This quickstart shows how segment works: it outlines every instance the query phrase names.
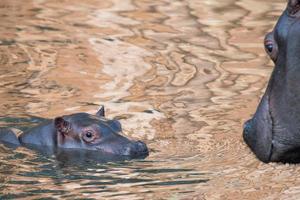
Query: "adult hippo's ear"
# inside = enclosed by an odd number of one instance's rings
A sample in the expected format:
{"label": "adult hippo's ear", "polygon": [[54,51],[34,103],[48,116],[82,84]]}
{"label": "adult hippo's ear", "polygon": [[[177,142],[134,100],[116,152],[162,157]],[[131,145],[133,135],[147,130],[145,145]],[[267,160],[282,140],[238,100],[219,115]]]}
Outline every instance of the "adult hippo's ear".
{"label": "adult hippo's ear", "polygon": [[105,109],[103,105],[101,105],[101,106],[97,113],[96,112],[96,116],[103,117],[105,117]]}
{"label": "adult hippo's ear", "polygon": [[64,134],[68,134],[71,129],[71,123],[63,119],[63,117],[58,117],[54,119],[54,123],[55,127],[59,132]]}
{"label": "adult hippo's ear", "polygon": [[289,0],[289,1],[288,5],[294,7],[298,6],[300,4],[300,0]]}
{"label": "adult hippo's ear", "polygon": [[297,14],[300,9],[300,0],[289,0],[288,5],[288,6],[287,10],[289,15],[293,15]]}

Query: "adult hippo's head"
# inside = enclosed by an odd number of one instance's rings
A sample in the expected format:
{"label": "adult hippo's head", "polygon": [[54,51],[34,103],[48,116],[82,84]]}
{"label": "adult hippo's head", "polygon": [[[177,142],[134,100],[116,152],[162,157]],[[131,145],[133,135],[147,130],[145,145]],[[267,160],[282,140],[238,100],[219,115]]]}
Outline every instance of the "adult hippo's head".
{"label": "adult hippo's head", "polygon": [[267,34],[264,42],[266,51],[276,65],[271,76],[268,86],[253,118],[247,121],[244,126],[243,136],[245,141],[251,149],[262,162],[283,162],[296,163],[300,162],[300,0],[289,0],[288,5],[286,9],[281,16],[272,32]]}

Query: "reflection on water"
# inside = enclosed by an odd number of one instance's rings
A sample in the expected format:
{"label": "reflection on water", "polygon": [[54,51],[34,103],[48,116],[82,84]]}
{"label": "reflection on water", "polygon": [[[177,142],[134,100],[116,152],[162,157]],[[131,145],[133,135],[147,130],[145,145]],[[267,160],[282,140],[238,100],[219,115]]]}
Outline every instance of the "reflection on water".
{"label": "reflection on water", "polygon": [[93,113],[103,103],[108,110],[108,116],[120,118],[125,132],[129,137],[145,141],[151,148],[150,156],[145,160],[140,160],[100,163],[92,161],[77,165],[70,165],[50,156],[45,156],[24,148],[13,151],[1,145],[0,152],[0,199],[33,198],[98,199],[102,196],[106,199],[254,199],[295,198],[300,197],[298,165],[264,164],[258,161],[244,144],[241,135],[242,123],[253,114],[272,70],[270,63],[263,50],[262,41],[266,32],[271,29],[285,5],[286,1],[232,0],[185,0],[181,1],[117,0],[100,1],[94,0],[79,1],[31,0],[1,0],[0,5],[0,92],[1,126],[12,126],[25,129],[47,118],[82,111]]}
{"label": "reflection on water", "polygon": [[168,188],[168,192],[175,191],[181,186],[182,190],[180,193],[194,192],[190,187],[185,186],[192,184],[205,184],[208,180],[208,174],[199,172],[192,169],[177,167],[171,167],[172,160],[164,161],[157,160],[153,161],[134,161],[114,162],[101,164],[93,161],[87,162],[83,165],[73,165],[44,156],[20,149],[13,153],[5,149],[1,149],[1,164],[0,169],[1,185],[0,189],[2,194],[1,198],[6,199],[12,199],[28,197],[37,197],[41,198],[45,197],[62,198],[68,198],[81,197],[85,199],[88,197],[95,197],[99,195],[103,197],[120,199],[139,199],[143,196],[151,198],[156,196],[162,192],[161,188]]}

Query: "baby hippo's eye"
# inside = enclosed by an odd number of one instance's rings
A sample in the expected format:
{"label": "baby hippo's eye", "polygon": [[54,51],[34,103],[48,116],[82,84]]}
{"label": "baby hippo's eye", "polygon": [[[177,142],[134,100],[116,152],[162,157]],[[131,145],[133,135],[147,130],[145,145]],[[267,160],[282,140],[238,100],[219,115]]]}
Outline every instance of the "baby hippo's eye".
{"label": "baby hippo's eye", "polygon": [[96,134],[92,131],[85,131],[83,134],[83,140],[86,142],[91,142],[95,140],[96,136]]}
{"label": "baby hippo's eye", "polygon": [[92,138],[93,134],[91,132],[87,132],[86,135],[87,138]]}

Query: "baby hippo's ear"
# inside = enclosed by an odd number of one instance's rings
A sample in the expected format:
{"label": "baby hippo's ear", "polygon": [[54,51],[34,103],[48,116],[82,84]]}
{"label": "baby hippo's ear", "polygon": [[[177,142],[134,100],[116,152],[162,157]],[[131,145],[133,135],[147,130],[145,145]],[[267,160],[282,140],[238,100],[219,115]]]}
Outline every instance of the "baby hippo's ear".
{"label": "baby hippo's ear", "polygon": [[64,117],[58,117],[54,119],[54,125],[57,130],[61,133],[65,134],[69,134],[67,133],[71,130],[71,126],[70,122],[67,121],[62,118]]}
{"label": "baby hippo's ear", "polygon": [[103,117],[105,117],[105,109],[103,105],[101,105],[100,108],[96,114],[96,116]]}
{"label": "baby hippo's ear", "polygon": [[110,120],[108,121],[110,128],[116,132],[121,132],[122,131],[122,127],[121,124],[118,120],[112,119],[114,120]]}

